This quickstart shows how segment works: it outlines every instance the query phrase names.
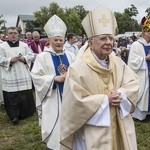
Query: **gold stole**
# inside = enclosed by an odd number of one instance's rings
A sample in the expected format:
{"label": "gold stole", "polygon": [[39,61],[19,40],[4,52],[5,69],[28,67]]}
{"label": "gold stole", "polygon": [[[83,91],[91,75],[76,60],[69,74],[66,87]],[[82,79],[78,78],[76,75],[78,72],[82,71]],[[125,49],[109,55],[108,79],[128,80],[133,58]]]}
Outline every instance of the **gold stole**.
{"label": "gold stole", "polygon": [[[109,61],[108,68],[105,68],[100,65],[96,60],[93,55],[90,49],[90,48],[84,53],[83,58],[88,65],[93,71],[91,72],[93,77],[96,78],[97,82],[97,85],[95,85],[98,89],[101,94],[105,94],[107,95],[111,90],[115,90],[117,80],[116,73],[116,68],[113,59],[113,57],[110,53],[109,57]],[[112,144],[112,150],[124,150],[124,147],[122,142],[123,140],[121,134],[122,136],[122,130],[123,130],[121,125],[120,124],[120,118],[117,118],[121,116],[119,116],[118,107],[115,107],[110,105],[110,109],[111,125]]]}

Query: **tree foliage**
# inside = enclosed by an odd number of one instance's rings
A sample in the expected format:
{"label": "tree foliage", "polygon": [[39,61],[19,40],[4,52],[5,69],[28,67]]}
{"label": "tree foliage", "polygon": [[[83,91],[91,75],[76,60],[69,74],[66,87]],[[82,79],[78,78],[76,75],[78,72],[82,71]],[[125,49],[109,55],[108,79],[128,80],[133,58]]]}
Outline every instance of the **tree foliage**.
{"label": "tree foliage", "polygon": [[[85,8],[81,5],[78,5],[72,8],[61,8],[57,3],[53,2],[47,7],[41,7],[39,11],[34,12],[34,14],[37,20],[36,19],[36,23],[40,25],[38,26],[42,29],[50,17],[51,17],[55,14],[61,18],[65,23],[67,27],[67,32],[72,32],[79,35],[84,35],[85,33],[81,23],[85,16],[87,15],[88,11],[84,9]],[[123,33],[127,31],[138,31],[140,30],[140,26],[135,18],[138,14],[138,10],[133,4],[129,6],[131,7],[125,8],[123,13],[116,12],[113,14],[115,14],[119,30],[119,33]],[[150,8],[149,7],[146,11],[149,15],[150,13]]]}
{"label": "tree foliage", "polygon": [[147,13],[147,16],[150,16],[150,7],[148,8],[147,8],[145,12]]}
{"label": "tree foliage", "polygon": [[82,21],[87,14],[89,12],[85,10],[83,6],[79,5],[77,6],[76,6],[72,8],[66,8],[65,14],[66,18],[65,16],[65,22],[67,26],[67,30],[68,32],[72,32],[76,34],[81,35],[85,34],[84,30],[81,24]]}
{"label": "tree foliage", "polygon": [[83,35],[81,36],[85,35],[85,32],[81,24],[81,23],[84,18],[88,13],[90,11],[85,10],[83,6],[81,5],[77,5],[79,6],[75,6],[74,8],[76,12],[77,12],[80,19],[79,22],[79,26],[81,30],[82,31],[78,33],[80,33],[80,35]]}
{"label": "tree foliage", "polygon": [[68,17],[64,17],[64,21],[67,27],[67,32],[71,32],[76,33],[76,34],[81,33],[81,22],[80,18],[78,14],[75,10],[74,8],[68,8],[70,9],[66,8],[65,15],[66,16]]}
{"label": "tree foliage", "polygon": [[139,31],[140,29],[140,27],[136,19],[132,18],[135,17],[136,17],[138,13],[138,11],[136,7],[132,4],[131,7],[127,8],[125,8],[123,13],[114,12],[116,13],[114,13],[117,21],[119,32],[119,33],[123,33],[127,31]]}
{"label": "tree foliage", "polygon": [[85,10],[83,6],[81,5],[77,5],[79,6],[75,6],[74,8],[77,13],[79,16],[81,21],[82,21],[89,11]]}
{"label": "tree foliage", "polygon": [[3,17],[3,15],[0,15],[0,24],[1,28],[0,29],[0,33],[5,33],[6,31],[6,26],[5,25],[6,21]]}
{"label": "tree foliage", "polygon": [[61,8],[60,8],[58,4],[53,2],[53,3],[50,4],[49,7],[40,7],[42,8],[38,11],[34,12],[34,14],[37,20],[36,21],[43,30],[43,28],[44,26],[50,17],[51,17],[55,14],[56,14],[60,17],[62,18],[64,15],[64,10]]}
{"label": "tree foliage", "polygon": [[128,14],[130,18],[134,16],[137,16],[138,12],[139,13],[136,7],[132,4],[131,3],[131,7],[129,7],[125,9],[124,8],[124,13]]}
{"label": "tree foliage", "polygon": [[38,11],[34,12],[34,14],[37,20],[36,21],[40,26],[43,29],[44,26],[50,17],[51,17],[55,14],[61,18],[65,23],[67,27],[67,32],[72,32],[76,34],[81,35],[85,32],[84,31],[82,27],[81,22],[88,12],[88,11],[85,10],[84,7],[79,5],[72,8],[61,8],[58,4],[53,2],[53,3],[50,4],[49,7],[40,7],[42,8]]}
{"label": "tree foliage", "polygon": [[3,22],[4,24],[4,20],[3,17],[2,19],[3,15],[0,15],[0,27]]}

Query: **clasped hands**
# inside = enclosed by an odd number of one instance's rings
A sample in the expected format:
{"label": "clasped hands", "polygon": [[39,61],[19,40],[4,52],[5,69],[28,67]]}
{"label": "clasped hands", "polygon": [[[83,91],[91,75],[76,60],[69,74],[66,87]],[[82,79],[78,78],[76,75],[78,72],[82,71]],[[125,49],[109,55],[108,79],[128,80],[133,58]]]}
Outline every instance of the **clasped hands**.
{"label": "clasped hands", "polygon": [[25,59],[20,53],[19,56],[13,57],[11,58],[10,63],[16,63],[18,61],[23,62],[24,64],[25,60]]}
{"label": "clasped hands", "polygon": [[115,106],[119,106],[121,102],[122,98],[121,93],[120,94],[117,90],[113,90],[107,95],[109,100],[110,105]]}
{"label": "clasped hands", "polygon": [[56,76],[55,75],[54,81],[58,82],[59,83],[63,83],[65,80],[67,72],[64,73],[60,75]]}

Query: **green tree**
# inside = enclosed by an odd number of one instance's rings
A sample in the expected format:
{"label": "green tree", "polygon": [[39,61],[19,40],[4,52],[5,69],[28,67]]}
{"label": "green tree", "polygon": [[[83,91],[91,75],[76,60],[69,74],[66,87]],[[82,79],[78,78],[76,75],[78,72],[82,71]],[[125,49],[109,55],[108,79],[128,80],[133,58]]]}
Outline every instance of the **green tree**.
{"label": "green tree", "polygon": [[6,29],[7,29],[5,23],[6,25],[6,21],[3,17],[3,15],[0,15],[0,25],[1,29],[0,27],[0,33],[4,33],[5,35]]}
{"label": "green tree", "polygon": [[115,12],[116,20],[117,20],[118,28],[120,34],[125,33],[127,31],[131,31],[131,20],[128,14],[124,13],[121,13]]}
{"label": "green tree", "polygon": [[150,16],[150,7],[146,9],[145,13],[147,13],[147,16]]}
{"label": "green tree", "polygon": [[137,21],[137,20],[133,18],[136,16],[137,16],[138,12],[137,8],[132,4],[131,7],[127,8],[125,8],[123,13],[116,12],[114,13],[116,17],[117,22],[120,35],[121,33],[125,33],[127,31],[138,31],[140,30],[140,26]]}
{"label": "green tree", "polygon": [[83,6],[79,5],[77,6],[76,6],[72,8],[66,8],[65,11],[65,22],[67,26],[67,32],[71,32],[77,34],[77,35],[81,35],[85,34],[85,32],[81,24],[81,23],[83,19],[86,15],[86,14],[89,12],[85,10]]}
{"label": "green tree", "polygon": [[78,5],[74,7],[75,10],[78,14],[80,19],[79,26],[81,30],[79,30],[81,31],[76,34],[81,35],[83,35],[81,36],[85,35],[85,32],[81,24],[81,23],[84,18],[88,13],[90,11],[85,10],[83,6],[82,5]]}
{"label": "green tree", "polygon": [[124,9],[124,13],[128,14],[130,18],[134,16],[137,16],[138,12],[139,13],[136,7],[132,4],[131,3],[131,7]]}
{"label": "green tree", "polygon": [[4,23],[4,19],[3,18],[2,19],[3,15],[0,15],[0,26]]}
{"label": "green tree", "polygon": [[34,14],[37,20],[36,21],[40,26],[43,29],[44,26],[50,17],[51,17],[55,14],[61,18],[65,23],[67,27],[67,32],[72,32],[76,34],[81,35],[85,32],[84,31],[82,27],[81,22],[88,12],[88,11],[85,10],[84,7],[79,5],[72,8],[60,8],[58,4],[53,2],[53,3],[50,4],[49,7],[40,7],[42,8],[38,11],[34,12]]}
{"label": "green tree", "polygon": [[77,12],[79,16],[81,21],[82,21],[89,11],[85,10],[83,6],[82,5],[78,5],[74,7],[75,11]]}
{"label": "green tree", "polygon": [[42,27],[42,30],[44,26],[50,17],[51,17],[55,14],[56,14],[60,17],[62,18],[63,15],[64,17],[64,10],[61,8],[60,8],[58,4],[53,2],[53,3],[50,4],[49,7],[41,7],[39,11],[34,12],[34,14],[37,20],[36,21],[37,25],[38,23],[41,29]]}
{"label": "green tree", "polygon": [[29,21],[27,21],[26,26],[26,30],[25,28],[26,32],[29,31],[33,31],[34,27],[33,22]]}
{"label": "green tree", "polygon": [[64,21],[67,27],[67,32],[72,32],[76,34],[80,34],[81,32],[81,21],[80,17],[74,8],[66,8],[65,12]]}

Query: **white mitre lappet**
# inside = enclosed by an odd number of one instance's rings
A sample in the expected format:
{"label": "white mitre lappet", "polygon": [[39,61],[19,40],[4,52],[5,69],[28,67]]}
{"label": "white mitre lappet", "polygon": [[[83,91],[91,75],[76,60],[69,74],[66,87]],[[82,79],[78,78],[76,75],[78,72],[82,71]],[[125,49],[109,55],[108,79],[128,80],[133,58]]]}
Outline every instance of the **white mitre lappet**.
{"label": "white mitre lappet", "polygon": [[67,28],[65,24],[62,20],[63,19],[60,19],[57,15],[53,15],[47,22],[44,27],[44,31],[45,31],[49,39],[50,38],[58,36],[65,37],[66,32]]}
{"label": "white mitre lappet", "polygon": [[111,34],[115,35],[117,30],[117,24],[116,19],[112,11],[109,9],[105,7],[100,5],[100,6],[97,7],[88,13],[86,17],[83,19],[82,24],[83,27],[88,37],[88,38],[102,34]]}

